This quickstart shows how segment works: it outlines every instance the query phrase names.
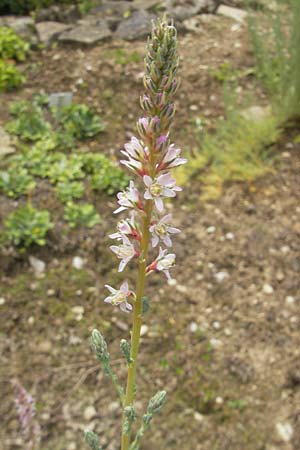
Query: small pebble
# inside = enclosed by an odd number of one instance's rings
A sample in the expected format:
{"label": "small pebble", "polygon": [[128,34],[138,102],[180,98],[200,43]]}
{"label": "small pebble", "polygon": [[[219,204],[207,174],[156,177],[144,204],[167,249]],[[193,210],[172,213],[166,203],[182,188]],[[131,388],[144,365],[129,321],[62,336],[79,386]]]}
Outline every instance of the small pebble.
{"label": "small pebble", "polygon": [[177,282],[177,280],[173,278],[172,278],[168,280],[168,285],[171,286],[176,286]]}
{"label": "small pebble", "polygon": [[35,318],[32,316],[31,315],[28,319],[28,323],[29,325],[33,325],[35,322]]}
{"label": "small pebble", "polygon": [[231,336],[232,333],[230,329],[229,328],[225,328],[224,330],[224,334],[227,336]]}
{"label": "small pebble", "polygon": [[218,283],[220,283],[225,280],[225,279],[229,277],[229,276],[228,272],[224,271],[221,271],[217,273],[214,276],[216,279]]}
{"label": "small pebble", "polygon": [[221,327],[220,322],[216,321],[214,322],[213,323],[213,328],[217,330],[219,330]]}
{"label": "small pebble", "polygon": [[146,325],[144,323],[141,327],[140,334],[142,336],[146,335],[148,333],[149,329],[150,328]]}
{"label": "small pebble", "polygon": [[183,293],[181,294],[187,293],[188,289],[186,286],[178,284],[176,287],[176,289],[179,293]]}
{"label": "small pebble", "polygon": [[208,234],[212,234],[216,231],[216,227],[215,226],[211,226],[207,228],[206,231]]}
{"label": "small pebble", "polygon": [[215,402],[216,404],[221,405],[225,402],[224,401],[222,397],[218,396],[217,398],[216,396]]}
{"label": "small pebble", "polygon": [[204,416],[200,413],[196,411],[195,413],[194,411],[194,419],[198,422],[203,422],[204,418]]}
{"label": "small pebble", "polygon": [[290,252],[290,247],[286,245],[287,246],[282,246],[280,249],[283,254],[286,254]]}
{"label": "small pebble", "polygon": [[190,332],[195,333],[198,329],[198,324],[195,322],[191,322],[189,326],[189,328]]}
{"label": "small pebble", "polygon": [[227,240],[233,240],[235,236],[234,235],[232,232],[227,232],[225,236]]}
{"label": "small pebble", "polygon": [[75,256],[72,261],[72,265],[75,269],[79,270],[83,268],[84,264],[84,259],[78,256]]}
{"label": "small pebble", "polygon": [[223,342],[221,340],[212,338],[211,340],[210,338],[210,344],[213,349],[218,349],[222,347],[223,346]]}
{"label": "small pebble", "polygon": [[278,434],[278,435],[283,442],[287,442],[291,441],[293,434],[293,429],[291,425],[287,422],[283,423],[277,423],[276,426],[276,430]]}
{"label": "small pebble", "polygon": [[270,295],[274,293],[274,291],[273,287],[269,284],[264,284],[263,288],[263,292],[266,294]]}
{"label": "small pebble", "polygon": [[91,405],[91,406],[86,407],[83,414],[85,420],[88,421],[89,421],[94,418],[97,414],[97,412],[94,406]]}
{"label": "small pebble", "polygon": [[0,306],[4,305],[6,301],[5,298],[1,297],[0,300]]}
{"label": "small pebble", "polygon": [[55,295],[55,290],[53,289],[48,289],[47,292],[47,296],[50,296],[48,297],[53,296]]}
{"label": "small pebble", "polygon": [[285,298],[285,302],[289,305],[291,305],[295,303],[295,298],[292,296],[288,296]]}

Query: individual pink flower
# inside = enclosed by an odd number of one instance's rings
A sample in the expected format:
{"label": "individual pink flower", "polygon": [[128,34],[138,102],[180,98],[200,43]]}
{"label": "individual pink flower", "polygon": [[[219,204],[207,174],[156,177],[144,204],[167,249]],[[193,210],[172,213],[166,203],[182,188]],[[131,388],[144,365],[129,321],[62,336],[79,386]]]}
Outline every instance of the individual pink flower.
{"label": "individual pink flower", "polygon": [[164,249],[160,248],[158,257],[148,266],[146,270],[147,272],[148,273],[155,270],[156,271],[160,271],[164,272],[168,280],[172,279],[171,278],[169,271],[175,265],[176,255],[174,254],[167,254],[168,249],[162,250]]}
{"label": "individual pink flower", "polygon": [[131,170],[142,176],[149,172],[147,170],[147,165],[149,152],[148,148],[143,145],[136,137],[132,137],[130,142],[125,145],[125,149],[120,152],[128,158],[128,160],[121,160],[120,162]]}
{"label": "individual pink flower", "polygon": [[175,180],[171,176],[169,172],[165,174],[161,175],[154,179],[147,175],[143,176],[143,180],[147,188],[143,197],[148,200],[153,199],[156,207],[159,212],[162,212],[164,208],[162,199],[165,197],[176,197],[176,191],[181,191],[182,189],[175,185]]}
{"label": "individual pink flower", "polygon": [[116,256],[120,259],[121,259],[118,270],[120,272],[122,272],[130,260],[137,255],[137,253],[135,249],[133,244],[130,241],[127,236],[124,235],[123,238],[122,244],[121,244],[117,246],[113,245],[114,246],[110,246],[111,251],[116,254]]}
{"label": "individual pink flower", "polygon": [[115,289],[109,285],[105,285],[106,288],[110,291],[111,295],[107,296],[104,300],[105,303],[109,303],[115,306],[119,306],[122,311],[125,312],[129,313],[132,309],[132,305],[131,304],[127,302],[128,297],[133,296],[135,296],[133,292],[129,290],[127,281],[124,281],[121,285],[119,290]]}
{"label": "individual pink flower", "polygon": [[162,151],[165,147],[167,145],[168,139],[168,134],[162,134],[156,139],[155,144],[155,150],[158,151]]}
{"label": "individual pink flower", "polygon": [[129,187],[124,191],[118,193],[117,196],[120,207],[116,210],[113,212],[116,214],[127,209],[133,209],[137,208],[139,209],[143,209],[139,198],[139,193],[137,189],[135,188],[134,181],[130,181]]}
{"label": "individual pink flower", "polygon": [[177,167],[187,162],[187,159],[179,157],[180,153],[181,153],[181,149],[177,148],[174,147],[174,143],[170,145],[166,153],[161,161],[157,166],[157,171],[164,170],[172,168]]}
{"label": "individual pink flower", "polygon": [[138,229],[138,225],[135,221],[134,212],[133,210],[131,217],[127,219],[124,219],[118,222],[117,227],[117,232],[110,235],[108,236],[112,239],[123,240],[124,235],[130,236],[140,241],[141,238],[140,233]]}
{"label": "individual pink flower", "polygon": [[175,234],[180,232],[180,230],[169,225],[168,223],[171,219],[171,215],[169,214],[161,218],[158,222],[154,223],[150,226],[149,231],[152,233],[151,242],[153,248],[157,246],[160,240],[168,247],[172,247],[172,242],[170,237],[169,234]]}

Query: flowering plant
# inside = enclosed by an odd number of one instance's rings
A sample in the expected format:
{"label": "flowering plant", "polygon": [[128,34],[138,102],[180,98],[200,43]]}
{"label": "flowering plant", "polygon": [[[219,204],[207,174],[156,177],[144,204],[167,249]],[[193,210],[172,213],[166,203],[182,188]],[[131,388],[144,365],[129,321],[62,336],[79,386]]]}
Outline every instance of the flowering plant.
{"label": "flowering plant", "polygon": [[[133,440],[131,434],[132,424],[137,417],[134,407],[137,361],[143,315],[147,307],[147,300],[144,296],[146,277],[153,272],[163,272],[170,279],[170,269],[175,265],[175,254],[168,251],[172,244],[171,235],[181,231],[171,225],[171,214],[164,215],[165,201],[169,198],[175,197],[177,192],[182,190],[171,176],[170,170],[186,162],[180,155],[181,150],[170,143],[170,129],[175,111],[173,97],[177,90],[179,82],[176,76],[178,65],[177,42],[177,33],[175,27],[164,18],[154,24],[148,43],[148,49],[145,62],[144,86],[147,92],[139,99],[145,115],[137,121],[138,138],[133,136],[122,152],[126,159],[120,161],[138,178],[137,183],[131,181],[127,189],[117,194],[119,207],[113,213],[129,212],[129,217],[120,221],[117,226],[117,232],[109,236],[118,242],[110,248],[120,261],[118,271],[122,272],[131,260],[137,260],[138,269],[137,282],[135,291],[130,289],[126,280],[117,289],[106,284],[109,294],[103,301],[119,308],[126,313],[132,313],[132,321],[131,344],[122,338],[120,347],[128,366],[127,386],[125,392],[120,385],[117,377],[112,370],[105,340],[98,330],[93,331],[91,341],[92,347],[106,375],[110,376],[119,394],[123,410],[121,450],[139,450],[142,436],[149,427],[153,416],[159,412],[164,403],[166,392],[161,390],[150,400],[147,411],[142,418],[142,424]],[[99,439],[95,433],[88,431],[85,439],[92,450],[101,450]],[[157,257],[151,257],[150,246],[158,252]]]}

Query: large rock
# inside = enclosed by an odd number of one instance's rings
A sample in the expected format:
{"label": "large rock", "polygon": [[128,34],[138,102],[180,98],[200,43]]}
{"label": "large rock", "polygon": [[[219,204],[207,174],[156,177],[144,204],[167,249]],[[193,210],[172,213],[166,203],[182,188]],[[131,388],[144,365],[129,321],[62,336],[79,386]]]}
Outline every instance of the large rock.
{"label": "large rock", "polygon": [[219,5],[221,6],[217,9],[217,13],[224,16],[228,17],[237,22],[243,23],[247,16],[247,12],[244,10],[237,8],[230,7],[225,5]]}
{"label": "large rock", "polygon": [[63,24],[58,22],[46,21],[44,22],[39,22],[36,26],[39,38],[42,43],[47,46],[51,44],[59,35],[69,29],[70,29],[70,25]]}
{"label": "large rock", "polygon": [[151,29],[151,22],[156,16],[143,10],[135,12],[127,19],[121,22],[118,27],[115,34],[118,37],[125,40],[133,40],[143,38],[150,33]]}
{"label": "large rock", "polygon": [[166,0],[166,9],[169,15],[175,19],[175,20],[182,21],[194,16],[195,15],[201,13],[214,13],[219,3],[219,0],[191,0],[188,2],[184,0]]}
{"label": "large rock", "polygon": [[7,26],[11,28],[20,36],[25,39],[26,39],[35,33],[35,25],[34,21],[31,17],[27,16],[18,17],[12,16],[5,16],[0,19],[0,25],[3,26]]}
{"label": "large rock", "polygon": [[100,21],[95,25],[90,25],[86,24],[78,26],[70,30],[63,33],[59,36],[59,41],[69,43],[77,43],[81,44],[90,45],[94,44],[111,36],[112,34],[106,22],[104,21]]}

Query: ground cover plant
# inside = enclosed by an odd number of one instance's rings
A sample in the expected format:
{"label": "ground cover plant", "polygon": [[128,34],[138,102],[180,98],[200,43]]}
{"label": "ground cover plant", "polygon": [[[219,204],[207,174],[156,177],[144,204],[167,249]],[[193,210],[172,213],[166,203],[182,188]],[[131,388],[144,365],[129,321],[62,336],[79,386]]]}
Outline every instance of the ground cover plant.
{"label": "ground cover plant", "polygon": [[[3,170],[0,175],[0,190],[5,194],[15,199],[31,194],[41,179],[48,180],[53,186],[58,198],[64,205],[64,213],[62,217],[72,229],[78,226],[90,228],[101,223],[101,218],[92,204],[86,203],[75,204],[75,201],[83,197],[88,186],[93,190],[111,195],[128,184],[128,177],[105,155],[74,149],[78,142],[89,139],[104,131],[104,126],[99,116],[84,104],[74,104],[59,110],[53,109],[49,118],[48,97],[41,93],[33,97],[32,101],[19,101],[12,104],[10,110],[13,119],[6,124],[6,131],[19,138],[19,150],[17,154],[7,158],[2,163]],[[21,225],[27,228],[29,213],[32,212],[30,204],[27,209],[22,206],[13,213],[11,220],[5,222],[6,230],[2,242],[12,243],[17,246],[21,244],[27,247],[31,244],[45,245],[46,240],[33,236],[32,241],[13,238],[14,230],[18,236]]]}
{"label": "ground cover plant", "polygon": [[16,66],[15,62],[24,61],[29,51],[29,44],[22,40],[11,28],[0,26],[0,92],[9,91],[22,85],[25,81],[25,77]]}

